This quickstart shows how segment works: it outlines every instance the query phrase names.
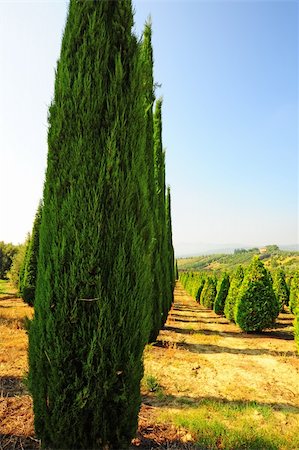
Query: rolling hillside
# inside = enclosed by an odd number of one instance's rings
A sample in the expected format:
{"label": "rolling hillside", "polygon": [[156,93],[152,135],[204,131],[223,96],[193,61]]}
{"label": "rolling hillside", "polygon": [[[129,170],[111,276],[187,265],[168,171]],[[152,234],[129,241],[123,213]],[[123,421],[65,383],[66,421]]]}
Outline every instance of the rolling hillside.
{"label": "rolling hillside", "polygon": [[177,260],[179,270],[198,271],[204,270],[205,271],[221,271],[225,270],[229,272],[235,269],[239,264],[246,266],[249,264],[253,256],[258,254],[268,268],[282,267],[287,272],[293,272],[299,268],[299,252],[295,251],[285,251],[280,249],[275,245],[271,245],[263,248],[255,248],[247,250],[243,249],[236,249],[234,254],[216,254],[201,256],[197,256],[189,258],[181,258]]}

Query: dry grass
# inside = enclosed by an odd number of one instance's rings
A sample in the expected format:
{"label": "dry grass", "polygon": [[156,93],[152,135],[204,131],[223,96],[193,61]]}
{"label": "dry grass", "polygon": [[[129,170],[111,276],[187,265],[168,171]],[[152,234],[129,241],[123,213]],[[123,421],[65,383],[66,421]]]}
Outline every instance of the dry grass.
{"label": "dry grass", "polygon": [[27,351],[28,339],[25,328],[25,323],[26,317],[32,317],[33,309],[25,304],[19,299],[14,298],[4,299],[0,297],[0,434],[1,438],[0,443],[0,449],[13,449],[32,448],[36,445],[33,435],[33,423],[32,400],[28,394],[25,386],[22,380],[28,369],[27,356]]}
{"label": "dry grass", "polygon": [[[200,306],[185,293],[178,284],[175,294],[175,304],[161,333],[156,344],[147,346],[144,353],[145,373],[142,385],[143,404],[140,413],[138,433],[130,449],[216,449],[263,449],[298,450],[299,444],[295,444],[299,431],[298,415],[299,411],[299,364],[292,335],[292,316],[286,313],[280,315],[277,327],[262,334],[247,334],[242,332],[233,324]],[[24,321],[25,316],[32,317],[33,309],[17,299],[0,300],[0,443],[0,450],[40,448],[40,442],[34,437],[32,401],[22,380],[27,371],[27,337]]]}
{"label": "dry grass", "polygon": [[[147,347],[145,353],[145,375],[143,385],[144,400],[155,408],[157,422],[170,423],[188,430],[201,448],[214,448],[275,449],[294,450],[299,448],[297,436],[299,432],[299,360],[296,353],[293,337],[293,315],[286,313],[280,315],[275,328],[259,334],[246,334],[232,323],[197,304],[178,284],[175,297],[176,301],[169,315],[168,320],[155,345]],[[161,389],[150,393],[145,381],[149,375],[155,378]],[[256,419],[267,416],[264,424]]]}

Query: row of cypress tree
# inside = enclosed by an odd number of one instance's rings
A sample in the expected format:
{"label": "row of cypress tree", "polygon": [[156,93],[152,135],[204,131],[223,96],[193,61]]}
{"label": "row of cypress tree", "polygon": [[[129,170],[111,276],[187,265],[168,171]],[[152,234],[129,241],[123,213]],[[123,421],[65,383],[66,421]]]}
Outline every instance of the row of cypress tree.
{"label": "row of cypress tree", "polygon": [[[159,99],[154,107],[153,56],[151,40],[151,26],[147,23],[141,42],[132,32],[133,16],[131,0],[99,1],[83,1],[71,0],[56,73],[54,98],[49,111],[48,157],[38,244],[37,273],[35,292],[30,297],[34,303],[35,313],[29,332],[29,385],[33,398],[36,434],[41,439],[43,447],[71,449],[76,448],[126,448],[136,431],[140,399],[140,382],[143,375],[142,355],[145,344],[155,339],[166,318],[172,302],[175,275],[171,228],[171,207],[170,190],[165,188],[165,156],[162,145],[162,103]],[[26,291],[26,273],[22,290]]]}
{"label": "row of cypress tree", "polygon": [[272,277],[258,257],[254,257],[246,272],[242,266],[238,266],[234,273],[230,277],[227,273],[223,273],[218,281],[214,275],[206,275],[202,273],[182,273],[180,278],[186,290],[199,301],[205,307],[212,309],[218,314],[224,314],[229,320],[234,321],[245,331],[259,331],[272,325],[278,314],[288,303],[289,295],[284,272],[280,269],[274,270]]}

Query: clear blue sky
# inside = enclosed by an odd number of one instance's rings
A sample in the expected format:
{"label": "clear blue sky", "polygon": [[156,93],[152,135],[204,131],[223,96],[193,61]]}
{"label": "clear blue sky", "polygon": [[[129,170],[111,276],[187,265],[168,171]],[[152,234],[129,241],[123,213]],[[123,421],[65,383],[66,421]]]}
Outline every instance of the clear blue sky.
{"label": "clear blue sky", "polygon": [[[173,237],[177,255],[195,252],[212,244],[219,248],[233,245],[298,244],[298,3],[294,1],[144,1],[134,1],[136,29],[139,35],[148,14],[152,17],[156,81],[163,85],[156,93],[164,98],[163,140],[167,151],[167,180],[172,190]],[[38,201],[42,194],[47,148],[47,109],[53,94],[54,70],[60,49],[61,36],[65,21],[67,1],[0,2],[0,173],[1,208],[0,241],[22,242],[31,227]]]}

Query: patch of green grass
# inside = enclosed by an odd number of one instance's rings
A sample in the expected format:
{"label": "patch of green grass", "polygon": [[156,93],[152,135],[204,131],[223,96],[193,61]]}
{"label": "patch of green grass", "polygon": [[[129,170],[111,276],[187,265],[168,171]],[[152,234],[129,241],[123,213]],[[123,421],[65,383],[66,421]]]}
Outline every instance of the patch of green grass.
{"label": "patch of green grass", "polygon": [[251,402],[226,402],[207,399],[195,404],[177,409],[167,409],[161,413],[160,418],[162,422],[172,422],[175,426],[187,429],[194,437],[196,442],[200,449],[246,450],[293,450],[299,448],[299,430],[298,411],[286,408],[274,409],[269,406]]}
{"label": "patch of green grass", "polygon": [[146,375],[144,382],[145,380],[145,385],[147,389],[151,392],[153,392],[157,391],[160,387],[160,386],[156,378],[152,375],[148,375],[147,377]]}
{"label": "patch of green grass", "polygon": [[155,376],[152,375],[148,375],[143,378],[142,383],[142,384],[147,391],[154,394],[157,400],[162,401],[166,400],[165,399],[165,395],[163,387],[160,384]]}

